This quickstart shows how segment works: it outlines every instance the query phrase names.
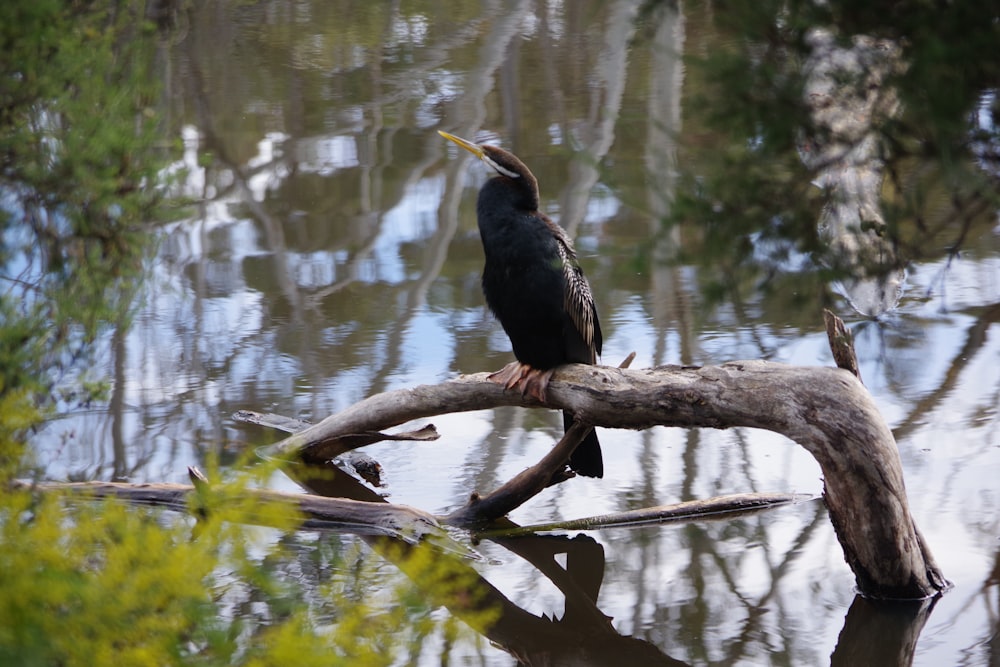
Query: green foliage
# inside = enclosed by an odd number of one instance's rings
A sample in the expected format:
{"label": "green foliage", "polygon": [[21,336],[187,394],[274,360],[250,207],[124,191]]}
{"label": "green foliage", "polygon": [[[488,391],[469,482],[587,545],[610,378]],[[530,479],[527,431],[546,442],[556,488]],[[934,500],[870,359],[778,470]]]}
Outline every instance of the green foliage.
{"label": "green foliage", "polygon": [[[151,72],[156,40],[144,19],[145,3],[102,0],[82,4],[66,0],[11,0],[0,5],[0,216],[0,399],[0,450],[5,466],[17,460],[25,428],[40,421],[58,400],[57,384],[81,365],[98,333],[110,324],[124,324],[150,243],[146,225],[155,215],[160,196],[154,182],[163,157],[155,146],[157,117],[151,106],[158,92],[157,77]],[[100,382],[72,390],[83,401]]]}
{"label": "green foliage", "polygon": [[[300,518],[290,507],[247,500],[246,487],[264,476],[261,472],[214,485],[197,499],[198,522],[149,510],[138,510],[113,501],[94,501],[48,492],[36,495],[25,491],[0,494],[0,664],[35,665],[325,665],[389,665],[404,655],[419,653],[425,639],[443,623],[434,612],[444,604],[469,625],[482,630],[496,615],[476,592],[477,574],[466,564],[434,550],[372,540],[378,555],[356,542],[329,533],[310,536],[294,533]],[[452,636],[457,631],[453,620],[446,620],[441,631]],[[383,558],[399,569],[386,569]]]}
{"label": "green foliage", "polygon": [[0,528],[0,663],[21,665],[166,664],[175,663],[181,652],[177,636],[190,630],[194,620],[208,606],[202,582],[209,573],[212,561],[206,552],[212,547],[208,541],[186,542],[179,531],[164,530],[151,516],[133,512],[115,503],[78,506],[66,514],[59,498],[32,498],[27,492],[4,496]]}

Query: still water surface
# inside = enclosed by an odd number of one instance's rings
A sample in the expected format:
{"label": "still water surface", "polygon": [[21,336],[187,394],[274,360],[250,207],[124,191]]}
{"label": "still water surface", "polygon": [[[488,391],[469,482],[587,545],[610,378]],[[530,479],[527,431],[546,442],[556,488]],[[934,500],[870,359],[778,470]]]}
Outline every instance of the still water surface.
{"label": "still water surface", "polygon": [[[437,136],[438,129],[481,140],[491,137],[523,158],[540,180],[544,210],[570,230],[595,294],[605,334],[604,363],[616,364],[634,349],[636,368],[669,363],[704,364],[759,357],[793,364],[831,365],[819,304],[803,307],[763,295],[705,305],[705,269],[645,260],[664,238],[659,229],[677,170],[676,138],[684,135],[685,72],[678,55],[712,46],[699,18],[666,11],[638,33],[636,2],[371,3],[373,2],[196,2],[183,34],[162,53],[170,133],[185,145],[178,189],[197,202],[190,214],[164,227],[139,311],[126,338],[109,340],[104,360],[117,380],[112,410],[76,414],[52,425],[36,439],[50,478],[186,482],[186,467],[218,454],[225,462],[277,436],[233,422],[232,412],[245,408],[316,421],[374,393],[499,368],[512,358],[504,333],[486,310],[478,283],[482,261],[473,202],[486,170]],[[833,303],[854,330],[863,379],[896,433],[915,519],[955,589],[940,600],[918,640],[916,665],[998,665],[1000,652],[1000,232],[979,228],[961,256],[913,265],[898,309],[875,322],[856,317],[842,298]],[[854,597],[853,580],[820,501],[735,520],[596,532],[573,541],[597,571],[597,604],[618,634],[643,639],[656,654],[697,665],[829,665]],[[511,515],[521,524],[561,520],[735,492],[762,491],[821,493],[820,468],[803,449],[770,432],[658,429],[642,432],[601,431],[607,469],[603,480],[581,478],[547,491]],[[490,490],[542,456],[562,430],[558,413],[506,409],[435,418],[442,439],[433,443],[383,443],[366,449],[385,467],[390,499],[440,514],[461,505],[472,490]],[[530,614],[563,617],[564,595],[535,568],[501,545],[485,542],[480,573]],[[447,649],[454,664],[511,665],[512,657],[486,642],[467,639]],[[441,664],[439,637],[425,646],[419,664]],[[303,549],[324,538],[352,542],[353,537],[302,535]],[[296,489],[290,481],[276,477],[275,487]]]}

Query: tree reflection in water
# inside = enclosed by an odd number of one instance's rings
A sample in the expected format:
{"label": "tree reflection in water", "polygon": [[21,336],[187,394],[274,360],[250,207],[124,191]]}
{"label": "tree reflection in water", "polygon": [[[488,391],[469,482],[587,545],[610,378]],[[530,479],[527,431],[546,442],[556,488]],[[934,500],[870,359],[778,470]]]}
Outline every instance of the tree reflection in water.
{"label": "tree reflection in water", "polygon": [[[472,208],[478,171],[444,154],[437,128],[474,138],[491,135],[526,160],[548,191],[546,212],[570,229],[607,325],[606,362],[637,350],[636,367],[762,357],[799,364],[830,365],[820,313],[824,305],[849,318],[850,307],[831,287],[838,274],[817,231],[824,200],[797,148],[811,117],[796,70],[810,28],[837,25],[839,36],[870,35],[902,45],[906,70],[890,82],[901,97],[901,115],[884,124],[887,146],[881,204],[891,245],[908,269],[908,284],[896,308],[876,321],[854,322],[863,378],[896,434],[916,520],[957,589],[935,605],[856,623],[872,606],[857,601],[822,507],[809,505],[722,523],[699,522],[679,528],[598,531],[591,539],[539,538],[529,559],[478,566],[531,629],[509,630],[512,638],[549,628],[574,651],[601,636],[617,649],[607,660],[649,649],[694,664],[823,664],[865,644],[864,628],[885,624],[892,658],[907,654],[922,623],[915,665],[996,662],[998,500],[996,329],[1000,266],[996,226],[996,35],[989,7],[938,9],[912,2],[871,9],[854,3],[747,3],[741,7],[665,2],[264,2],[191,4],[182,36],[163,50],[169,131],[190,141],[183,192],[198,202],[188,217],[163,228],[161,249],[132,331],[113,348],[122,390],[113,415],[90,412],[53,424],[35,440],[49,478],[184,478],[186,466],[216,455],[225,466],[259,436],[228,419],[238,409],[270,410],[315,421],[373,393],[501,367],[511,358],[501,333],[484,309],[478,283],[482,261]],[[603,430],[609,461],[604,483],[575,480],[516,514],[520,523],[537,523],[748,490],[818,491],[818,468],[785,442],[762,432],[658,429],[637,433]],[[548,448],[559,422],[507,408],[441,422],[441,442],[371,449],[385,467],[393,500],[439,511],[461,505],[473,489],[494,488]],[[504,637],[501,644],[537,657],[544,647]],[[565,587],[573,596],[558,625],[542,618],[557,613]],[[572,545],[572,574],[550,554]],[[487,557],[504,558],[508,544],[482,543]],[[483,650],[483,662],[505,664],[509,657]],[[116,448],[103,444],[115,418]],[[476,655],[476,647],[460,646],[454,656]]]}

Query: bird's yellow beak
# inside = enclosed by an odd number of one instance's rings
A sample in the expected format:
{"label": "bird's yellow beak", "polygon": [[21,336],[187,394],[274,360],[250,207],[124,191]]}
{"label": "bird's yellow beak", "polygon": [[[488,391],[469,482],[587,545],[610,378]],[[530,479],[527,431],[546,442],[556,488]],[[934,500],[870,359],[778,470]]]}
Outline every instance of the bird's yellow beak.
{"label": "bird's yellow beak", "polygon": [[438,130],[438,133],[443,137],[455,143],[473,154],[480,159],[484,159],[484,152],[479,145],[443,131]]}

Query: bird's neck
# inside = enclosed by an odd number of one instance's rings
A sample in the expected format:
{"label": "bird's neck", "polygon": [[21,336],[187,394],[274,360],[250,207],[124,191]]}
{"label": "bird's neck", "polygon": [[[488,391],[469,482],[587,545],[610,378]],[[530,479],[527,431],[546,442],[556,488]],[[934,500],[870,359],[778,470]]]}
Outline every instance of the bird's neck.
{"label": "bird's neck", "polygon": [[501,175],[489,179],[480,191],[479,200],[480,204],[488,203],[492,207],[504,206],[511,210],[523,213],[533,213],[538,210],[539,202],[539,196],[537,185],[533,179],[521,177],[516,179]]}

